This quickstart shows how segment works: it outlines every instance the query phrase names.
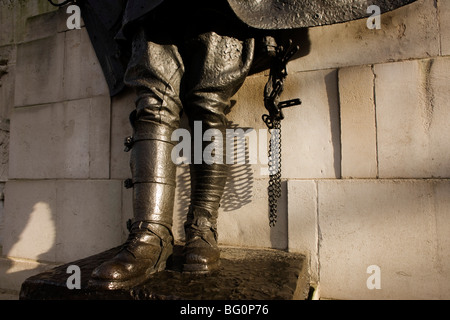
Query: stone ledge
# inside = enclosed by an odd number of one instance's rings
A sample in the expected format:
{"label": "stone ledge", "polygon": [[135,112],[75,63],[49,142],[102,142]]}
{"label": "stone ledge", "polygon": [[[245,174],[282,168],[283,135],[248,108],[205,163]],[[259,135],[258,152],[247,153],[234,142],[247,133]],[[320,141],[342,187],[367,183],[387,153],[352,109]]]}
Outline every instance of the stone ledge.
{"label": "stone ledge", "polygon": [[[221,248],[221,268],[216,274],[208,276],[195,276],[180,272],[182,246],[175,246],[173,262],[167,270],[155,274],[145,283],[129,290],[105,291],[97,291],[89,290],[87,286],[92,270],[105,260],[114,255],[118,247],[93,256],[63,265],[29,278],[22,285],[20,296],[21,300],[151,300],[300,300],[308,298],[309,288],[309,274],[307,268],[307,261],[303,255],[268,249]],[[81,289],[69,290],[66,286],[67,278],[71,275],[66,273],[68,265],[78,265],[81,270]]]}
{"label": "stone ledge", "polygon": [[[11,257],[0,256],[0,290],[6,291],[17,292],[17,297],[19,296],[19,292],[21,285],[25,279],[35,275],[49,270],[56,267],[58,264],[47,262],[40,262],[26,259]],[[1,294],[0,295],[0,300],[4,300]]]}
{"label": "stone ledge", "polygon": [[0,300],[18,300],[19,294],[17,291],[12,290],[2,289],[0,287]]}

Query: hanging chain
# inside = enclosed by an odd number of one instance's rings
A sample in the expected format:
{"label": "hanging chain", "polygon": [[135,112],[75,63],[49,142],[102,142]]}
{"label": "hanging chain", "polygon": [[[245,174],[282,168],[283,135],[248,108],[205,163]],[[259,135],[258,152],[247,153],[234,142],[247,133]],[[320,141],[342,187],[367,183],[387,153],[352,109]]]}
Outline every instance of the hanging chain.
{"label": "hanging chain", "polygon": [[264,114],[262,118],[269,130],[270,134],[270,138],[268,154],[269,176],[268,196],[269,208],[269,226],[274,227],[277,221],[277,213],[278,201],[281,196],[281,140],[281,120],[285,118],[281,109],[301,104],[300,99],[295,99],[279,102],[279,97],[283,91],[284,81],[287,75],[286,65],[290,58],[299,50],[299,46],[293,46],[291,40],[287,49],[281,46],[277,48],[275,58],[271,68],[269,79],[265,87],[264,96],[265,107],[269,112],[269,114]]}
{"label": "hanging chain", "polygon": [[269,226],[274,227],[277,221],[277,212],[278,200],[281,196],[281,127],[281,120],[274,120],[272,124],[272,129],[269,130],[271,136],[270,137],[268,156],[269,164],[269,183],[268,190],[269,212]]}

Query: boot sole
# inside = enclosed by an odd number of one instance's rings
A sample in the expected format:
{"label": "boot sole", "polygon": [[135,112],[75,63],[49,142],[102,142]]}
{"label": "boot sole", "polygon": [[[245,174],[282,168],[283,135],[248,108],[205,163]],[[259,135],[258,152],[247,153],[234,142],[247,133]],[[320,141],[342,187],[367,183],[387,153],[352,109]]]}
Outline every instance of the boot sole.
{"label": "boot sole", "polygon": [[130,289],[138,285],[143,283],[153,274],[162,271],[166,269],[166,263],[169,258],[173,253],[173,247],[169,248],[166,248],[165,252],[162,253],[158,261],[153,268],[149,268],[147,272],[140,276],[128,280],[120,281],[113,281],[94,279],[90,279],[88,283],[88,290],[121,290]]}

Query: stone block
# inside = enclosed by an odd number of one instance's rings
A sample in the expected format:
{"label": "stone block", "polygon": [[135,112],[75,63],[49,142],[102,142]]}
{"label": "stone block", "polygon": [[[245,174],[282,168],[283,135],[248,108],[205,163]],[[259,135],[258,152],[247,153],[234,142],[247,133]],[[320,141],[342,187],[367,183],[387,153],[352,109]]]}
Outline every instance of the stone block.
{"label": "stone block", "polygon": [[339,70],[339,90],[341,125],[342,178],[375,178],[377,175],[377,149],[376,130],[374,92],[374,75],[370,66],[361,66],[344,68]]}
{"label": "stone block", "polygon": [[239,127],[246,127],[256,129],[263,129],[267,127],[262,120],[262,115],[267,112],[264,106],[264,87],[268,79],[268,77],[261,74],[257,74],[252,76],[247,77],[243,85],[237,93],[232,99],[232,107],[229,114],[227,115],[229,120],[235,125]]}
{"label": "stone block", "polygon": [[18,179],[87,178],[109,178],[109,145],[110,123],[110,99],[107,95],[92,98],[45,105],[41,105],[28,108],[16,108],[11,123],[11,142],[15,147],[10,150],[10,177]]}
{"label": "stone block", "polygon": [[450,297],[450,289],[448,285],[450,277],[450,270],[448,267],[450,264],[450,240],[448,236],[450,233],[450,223],[448,215],[450,204],[450,184],[447,179],[443,182],[439,183],[434,183],[432,187],[435,195],[433,204],[435,207],[436,223],[436,238],[438,239],[438,243],[436,247],[436,258],[432,262],[432,266],[438,273],[443,281],[438,283],[438,287],[443,296],[447,299]]}
{"label": "stone block", "polygon": [[[340,176],[340,148],[339,109],[337,75],[336,70],[319,70],[321,71],[291,73],[287,78],[281,100],[287,100],[300,97],[303,102],[301,106],[297,106],[283,110],[285,117],[282,123],[282,177],[290,179],[331,178]],[[267,179],[264,169],[267,169],[267,156],[269,133],[262,131],[268,129],[260,117],[268,112],[264,107],[263,92],[267,77],[262,74],[257,74],[246,79],[242,88],[233,98],[236,102],[228,116],[231,123],[231,128],[254,129],[258,140],[256,147],[252,146],[257,152],[249,151],[249,156],[255,153],[256,163],[251,166],[254,179]]]}
{"label": "stone block", "polygon": [[317,202],[317,182],[309,180],[288,180],[287,185],[288,233],[288,248],[290,252],[300,252],[309,257],[310,265],[311,280],[318,283],[319,275],[318,255],[319,233]]}
{"label": "stone block", "polygon": [[310,48],[308,55],[290,63],[289,70],[296,71],[312,70],[379,63],[397,60],[435,56],[439,55],[439,33],[437,13],[434,0],[419,0],[412,4],[381,15],[381,29],[368,29],[366,24],[367,20],[363,19],[341,24],[310,28],[309,32]]}
{"label": "stone block", "polygon": [[88,146],[89,154],[89,177],[93,179],[99,179],[110,178],[110,147],[111,107],[110,96],[99,96],[83,100],[76,100],[82,103],[86,103],[85,112],[88,117],[86,121],[89,125],[88,129],[89,135],[89,142]]}
{"label": "stone block", "polygon": [[0,30],[2,30],[0,33],[0,46],[10,44],[14,42],[14,8],[12,3],[8,3],[3,0],[0,4]]}
{"label": "stone block", "polygon": [[[287,78],[281,100],[300,98],[303,102],[301,106],[284,109],[285,118],[282,123],[282,174],[283,178],[304,179],[319,177],[324,178],[340,177],[340,148],[339,109],[337,75],[336,70],[321,70],[319,71],[292,73]],[[267,179],[267,156],[269,133],[265,132],[267,128],[261,117],[268,112],[264,107],[263,92],[268,77],[263,74],[257,74],[246,79],[243,86],[233,99],[237,102],[228,116],[232,127],[244,129],[255,129],[258,142],[256,147],[252,146],[256,152],[249,150],[249,157],[255,154],[256,164],[251,165],[253,176],[257,179]]]}
{"label": "stone block", "polygon": [[437,3],[439,16],[438,16],[440,28],[441,44],[441,51],[442,55],[450,55],[450,3],[447,1],[438,1]]}
{"label": "stone block", "polygon": [[55,227],[57,235],[55,245],[56,249],[56,261],[68,262],[69,261],[82,258],[116,246],[122,243],[121,204],[122,182],[115,180],[66,180],[57,182],[57,205],[56,209],[57,217]]}
{"label": "stone block", "polygon": [[[51,28],[36,17],[39,21],[35,23],[42,34],[36,34],[31,32],[30,41],[19,45],[18,52],[15,102],[17,106],[22,106],[84,98],[101,95],[109,95],[109,91],[101,68],[85,28],[56,34],[56,30],[61,23],[57,22],[62,19],[59,13],[53,12],[45,15],[55,25]],[[43,31],[39,26],[45,26]]]}
{"label": "stone block", "polygon": [[65,29],[66,20],[68,16],[64,14],[64,10],[56,10],[28,17],[25,22],[25,31],[22,35],[23,39],[20,39],[20,42],[28,42],[52,36],[59,32],[67,31]]}
{"label": "stone block", "polygon": [[[321,180],[318,183],[318,205],[321,237],[320,248],[320,278],[321,294],[322,298],[347,299],[446,299],[450,297],[449,275],[448,268],[443,267],[449,264],[448,230],[450,225],[448,196],[450,188],[450,180],[343,180],[339,181]],[[379,266],[380,289],[369,289],[367,282],[372,283],[370,266]]]}
{"label": "stone block", "polygon": [[24,106],[54,102],[63,100],[63,84],[64,52],[64,42],[65,36],[63,32],[62,34],[56,34],[50,37],[29,42],[18,45],[15,84],[15,93],[14,100],[15,106]]}
{"label": "stone block", "polygon": [[339,107],[337,76],[336,70],[320,70],[322,71],[304,72],[291,74],[286,81],[286,86],[283,95],[283,100],[298,98],[302,100],[303,105],[283,110],[285,117],[282,123],[282,176],[290,179],[339,178],[341,174]]}
{"label": "stone block", "polygon": [[405,177],[409,178],[450,177],[450,142],[448,138],[450,131],[450,116],[447,102],[449,98],[448,83],[450,79],[447,71],[450,66],[450,58],[445,57],[440,58],[376,65],[374,69],[376,78],[375,84],[378,144],[379,178]]}
{"label": "stone block", "polygon": [[78,30],[72,30],[65,33],[65,48],[64,71],[64,98],[67,100],[86,98],[99,95],[109,95],[109,90],[107,85],[100,65],[86,30],[87,29],[83,28]]}
{"label": "stone block", "polygon": [[[25,41],[32,31],[27,23],[29,18],[38,16],[53,12],[58,10],[56,6],[51,5],[49,1],[43,0],[39,0],[35,1],[17,1],[12,5],[13,9],[14,17],[14,42],[19,43]],[[39,27],[42,31],[46,28],[43,23]],[[52,21],[47,20],[42,22],[46,22],[52,24]]]}
{"label": "stone block", "polygon": [[8,181],[5,190],[5,220],[3,252],[5,256],[52,262],[65,262],[87,256],[121,244],[121,182],[116,180],[36,180],[34,181]]}

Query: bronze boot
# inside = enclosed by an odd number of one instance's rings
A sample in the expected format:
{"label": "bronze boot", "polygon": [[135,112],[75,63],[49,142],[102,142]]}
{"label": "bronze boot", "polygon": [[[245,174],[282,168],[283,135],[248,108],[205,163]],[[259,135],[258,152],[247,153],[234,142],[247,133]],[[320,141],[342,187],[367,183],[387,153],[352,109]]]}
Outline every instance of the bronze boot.
{"label": "bronze boot", "polygon": [[207,273],[215,271],[219,268],[220,262],[220,251],[217,244],[217,216],[212,215],[209,211],[201,208],[191,208],[188,215],[188,219],[184,226],[185,227],[186,241],[184,249],[184,263],[183,272],[200,273]]}
{"label": "bronze boot", "polygon": [[220,251],[217,243],[218,239],[217,226],[217,222],[219,205],[224,189],[228,172],[228,166],[225,164],[202,164],[191,164],[190,168],[191,180],[191,205],[187,216],[187,220],[184,225],[185,229],[186,241],[184,251],[184,262],[183,271],[197,273],[206,273],[217,270],[219,266]]}
{"label": "bronze boot", "polygon": [[172,222],[175,188],[175,166],[171,159],[172,142],[168,138],[165,128],[136,121],[134,125],[135,135],[127,141],[127,148],[132,151],[130,164],[133,179],[127,185],[133,188],[133,222],[129,224],[129,237],[115,257],[99,266],[93,271],[90,283],[90,288],[111,290],[131,288],[147,280],[151,274],[163,270],[166,266],[166,261],[172,255],[173,247]]}
{"label": "bronze boot", "polygon": [[173,249],[173,238],[169,229],[164,226],[149,222],[140,221],[133,223],[130,227],[130,232],[127,240],[116,255],[112,259],[105,262],[95,269],[92,273],[89,285],[90,289],[103,290],[107,290],[128,289],[145,282],[151,274],[165,269],[167,259],[172,255]]}

